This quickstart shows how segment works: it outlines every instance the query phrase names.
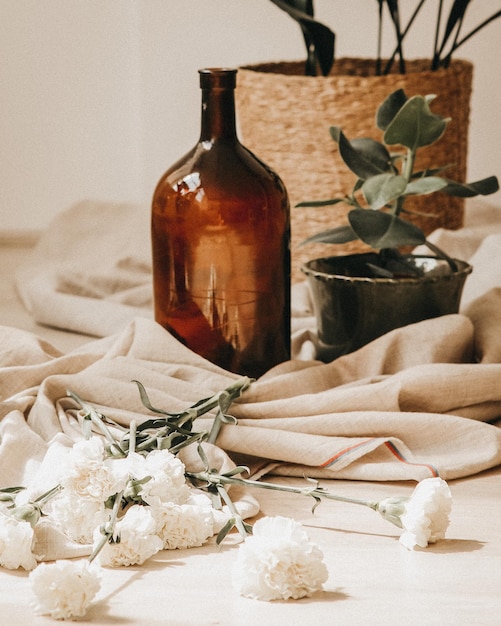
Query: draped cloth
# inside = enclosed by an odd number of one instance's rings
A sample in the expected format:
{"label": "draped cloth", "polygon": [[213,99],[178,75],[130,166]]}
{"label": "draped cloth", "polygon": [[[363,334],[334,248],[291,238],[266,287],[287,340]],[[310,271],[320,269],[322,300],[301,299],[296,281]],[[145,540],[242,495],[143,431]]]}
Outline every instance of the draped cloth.
{"label": "draped cloth", "polygon": [[[230,408],[239,424],[224,426],[216,443],[234,462],[247,462],[255,477],[270,474],[385,481],[417,480],[436,475],[449,479],[471,475],[501,463],[501,269],[501,212],[480,206],[477,218],[456,233],[436,232],[432,238],[455,256],[469,260],[475,267],[466,287],[461,312],[397,329],[358,350],[326,364],[315,360],[315,329],[306,286],[298,285],[293,294],[293,359],[273,368],[253,384]],[[34,481],[52,445],[70,445],[80,434],[68,388],[123,425],[152,415],[142,404],[134,380],[142,381],[153,405],[175,412],[228,386],[239,377],[215,366],[189,350],[152,320],[149,249],[145,210],[140,207],[86,202],[63,213],[47,231],[17,276],[17,287],[23,302],[38,322],[97,337],[64,354],[35,334],[8,327],[0,328],[0,487]],[[208,420],[200,419],[199,428],[208,428]]]}

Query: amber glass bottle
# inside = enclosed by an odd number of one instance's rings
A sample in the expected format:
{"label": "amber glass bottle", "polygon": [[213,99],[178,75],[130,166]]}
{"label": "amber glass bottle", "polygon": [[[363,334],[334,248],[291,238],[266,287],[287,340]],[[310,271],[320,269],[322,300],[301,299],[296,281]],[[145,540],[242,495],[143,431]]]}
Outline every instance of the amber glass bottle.
{"label": "amber glass bottle", "polygon": [[290,357],[290,229],[288,196],[280,178],[240,143],[236,131],[234,93],[237,71],[233,69],[200,69],[200,84],[202,91],[201,135],[195,147],[168,170],[161,178],[154,193],[152,209],[153,282],[156,320],[192,350],[225,369],[252,377],[258,377],[274,365]]}

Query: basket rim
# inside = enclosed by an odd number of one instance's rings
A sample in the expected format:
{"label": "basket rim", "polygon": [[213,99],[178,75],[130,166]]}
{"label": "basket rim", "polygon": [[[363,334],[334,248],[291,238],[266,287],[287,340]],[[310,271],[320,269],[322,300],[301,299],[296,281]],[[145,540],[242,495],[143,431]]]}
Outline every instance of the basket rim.
{"label": "basket rim", "polygon": [[[452,59],[450,65],[446,68],[441,67],[436,70],[429,69],[431,59],[418,57],[406,60],[406,64],[409,69],[405,74],[395,71],[382,75],[376,75],[373,71],[377,60],[373,57],[356,57],[347,56],[336,59],[330,74],[326,76],[311,76],[303,74],[304,60],[287,60],[262,62],[242,65],[237,68],[239,72],[246,72],[256,75],[262,75],[285,76],[289,79],[308,81],[326,81],[339,78],[348,79],[376,79],[385,80],[403,76],[420,74],[437,76],[465,71],[472,71],[473,63],[466,59],[460,58]],[[363,70],[358,73],[342,71],[348,65],[356,65]],[[291,71],[283,71],[286,67]],[[383,64],[388,59],[382,59]],[[366,67],[372,71],[365,71]]]}

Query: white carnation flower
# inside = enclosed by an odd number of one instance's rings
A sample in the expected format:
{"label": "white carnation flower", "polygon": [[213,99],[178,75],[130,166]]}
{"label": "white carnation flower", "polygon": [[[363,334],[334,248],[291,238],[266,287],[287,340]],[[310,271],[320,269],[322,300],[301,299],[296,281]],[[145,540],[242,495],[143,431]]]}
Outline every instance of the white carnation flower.
{"label": "white carnation flower", "polygon": [[144,502],[153,506],[159,506],[166,503],[182,504],[186,502],[190,494],[190,487],[186,484],[185,471],[185,467],[181,460],[167,450],[154,450],[147,455],[146,462],[147,474],[153,478],[142,486],[141,496]]}
{"label": "white carnation flower", "polygon": [[201,546],[214,534],[213,519],[211,508],[194,504],[180,504],[168,503],[158,507],[154,507],[154,516],[157,521],[157,532],[163,543],[163,549],[182,549]]}
{"label": "white carnation flower", "polygon": [[248,537],[239,547],[234,572],[233,583],[237,591],[242,595],[250,598],[262,600],[296,599],[310,595],[320,589],[329,576],[323,560],[323,555],[320,549],[310,541],[307,534],[301,524],[289,518],[277,516],[262,518],[255,523],[252,536]]}
{"label": "white carnation flower", "polygon": [[63,487],[82,497],[104,502],[111,496],[122,490],[124,485],[115,475],[113,471],[112,460],[105,458],[104,441],[99,437],[91,437],[90,439],[76,442],[71,450],[65,458],[61,481]]}
{"label": "white carnation flower", "polygon": [[100,587],[98,575],[95,569],[89,566],[86,561],[78,561],[60,560],[50,564],[42,563],[31,573],[29,577],[36,600],[35,609],[37,614],[49,616],[56,619],[64,619],[84,616]]}
{"label": "white carnation flower", "polygon": [[210,513],[212,520],[213,534],[217,534],[225,525],[232,515],[226,506],[220,509],[214,508],[211,500],[204,492],[198,492],[194,489],[190,489],[190,495],[186,503],[187,504],[195,505],[199,507],[202,507]]}
{"label": "white carnation flower", "polygon": [[17,519],[0,511],[0,566],[10,569],[16,569],[20,567],[26,570],[31,570],[36,566],[37,562],[32,552],[32,547],[34,535],[33,529],[30,523],[26,521]]}
{"label": "white carnation flower", "polygon": [[148,476],[148,470],[146,466],[146,460],[144,456],[134,452],[130,452],[126,457],[110,459],[108,461],[110,469],[114,476],[117,483],[121,485],[122,490],[130,479],[140,480]]}
{"label": "white carnation flower", "polygon": [[419,482],[410,498],[405,504],[405,510],[401,517],[402,526],[404,531],[400,538],[400,542],[408,549],[413,549],[417,547],[425,548],[430,543],[434,543],[444,538],[449,524],[449,516],[452,506],[452,497],[448,484],[442,478],[429,478]]}
{"label": "white carnation flower", "polygon": [[69,538],[78,543],[83,544],[88,544],[93,542],[93,535],[95,528],[102,524],[106,521],[106,513],[103,502],[80,497],[71,491],[64,490],[49,502],[43,510],[49,516],[50,520],[64,532]]}
{"label": "white carnation flower", "polygon": [[[162,540],[156,533],[156,522],[149,507],[138,505],[133,505],[127,511],[123,517],[116,523],[114,535],[115,542],[105,544],[97,558],[102,566],[115,567],[135,565],[140,565],[163,548]],[[94,537],[96,543],[103,537],[98,528]]]}

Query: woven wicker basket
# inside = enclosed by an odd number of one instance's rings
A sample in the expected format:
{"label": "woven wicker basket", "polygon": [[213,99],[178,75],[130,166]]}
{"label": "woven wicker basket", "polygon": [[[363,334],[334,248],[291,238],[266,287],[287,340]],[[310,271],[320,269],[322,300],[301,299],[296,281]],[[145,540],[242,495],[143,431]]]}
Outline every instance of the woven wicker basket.
{"label": "woven wicker basket", "polygon": [[[407,73],[374,77],[374,61],[369,59],[344,58],[336,60],[333,73],[327,77],[303,76],[303,62],[285,62],[239,67],[236,95],[242,142],[281,176],[288,190],[291,202],[292,260],[292,282],[305,280],[299,266],[311,257],[358,252],[367,249],[359,242],[339,246],[311,245],[297,248],[300,241],[317,232],[345,223],[348,206],[343,203],[323,208],[294,208],[299,201],[324,199],[346,194],[353,188],[354,176],[345,166],[329,133],[329,126],[341,126],[348,138],[367,136],[382,140],[375,126],[375,115],[378,106],[389,93],[402,87],[408,96],[436,94],[437,98],[432,105],[432,110],[452,119],[444,136],[417,160],[418,167],[452,164],[447,176],[460,181],[465,181],[466,172],[469,112],[473,68],[470,62],[454,60],[448,69],[429,71],[429,60],[407,61]],[[417,197],[406,203],[408,209],[437,214],[432,217],[412,218],[428,233],[439,227],[460,228],[463,222],[463,200],[438,193],[431,207],[429,198]]]}

